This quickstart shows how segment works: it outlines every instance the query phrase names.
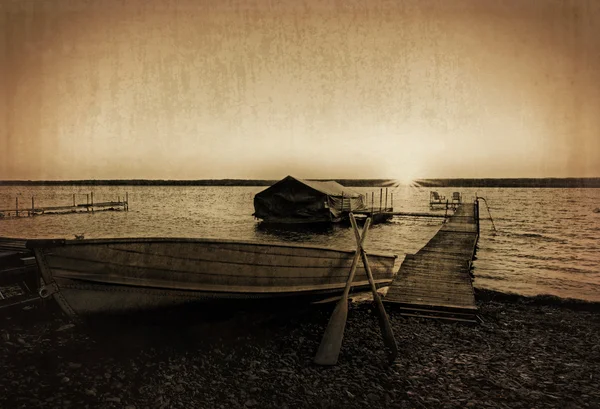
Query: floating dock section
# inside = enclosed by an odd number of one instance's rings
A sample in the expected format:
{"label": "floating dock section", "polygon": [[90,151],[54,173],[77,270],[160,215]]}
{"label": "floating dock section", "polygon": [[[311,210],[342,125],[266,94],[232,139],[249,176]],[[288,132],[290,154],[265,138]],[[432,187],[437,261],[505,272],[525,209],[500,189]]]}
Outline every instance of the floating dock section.
{"label": "floating dock section", "polygon": [[446,320],[473,323],[477,322],[477,309],[472,282],[471,266],[474,256],[479,233],[479,211],[478,200],[471,204],[464,203],[459,205],[454,213],[429,242],[415,254],[406,256],[396,277],[390,286],[384,301],[400,310],[401,315],[434,318]]}

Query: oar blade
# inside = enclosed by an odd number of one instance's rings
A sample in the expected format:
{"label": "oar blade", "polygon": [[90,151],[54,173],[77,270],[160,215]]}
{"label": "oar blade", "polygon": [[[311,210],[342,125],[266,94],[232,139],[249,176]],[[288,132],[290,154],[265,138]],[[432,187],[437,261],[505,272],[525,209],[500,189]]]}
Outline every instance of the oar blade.
{"label": "oar blade", "polygon": [[378,317],[383,339],[385,345],[388,350],[388,360],[390,363],[394,362],[398,354],[398,349],[396,341],[386,312],[381,299],[378,295],[374,300],[378,311]]}
{"label": "oar blade", "polygon": [[[341,298],[335,308],[330,319],[324,335],[314,360],[315,363],[321,365],[336,365],[341,348],[348,312],[348,294],[353,281],[358,263],[361,253],[362,244],[366,238],[367,233],[370,223],[370,219],[367,219],[364,227],[362,237],[357,242],[357,247],[353,259],[349,275]],[[352,212],[349,217],[353,217]]]}
{"label": "oar blade", "polygon": [[331,316],[327,327],[316,355],[313,362],[319,365],[334,365],[337,363],[343,339],[348,312],[348,298],[343,297],[336,306]]}

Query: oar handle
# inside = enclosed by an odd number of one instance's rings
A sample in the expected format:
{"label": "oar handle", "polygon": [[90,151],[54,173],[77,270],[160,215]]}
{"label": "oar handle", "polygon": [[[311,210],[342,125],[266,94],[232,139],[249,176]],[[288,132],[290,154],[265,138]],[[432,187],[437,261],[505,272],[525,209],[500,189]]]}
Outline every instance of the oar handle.
{"label": "oar handle", "polygon": [[378,297],[377,288],[375,284],[374,280],[368,259],[365,251],[362,247],[361,250],[361,256],[362,260],[370,286],[373,293],[374,297]]}

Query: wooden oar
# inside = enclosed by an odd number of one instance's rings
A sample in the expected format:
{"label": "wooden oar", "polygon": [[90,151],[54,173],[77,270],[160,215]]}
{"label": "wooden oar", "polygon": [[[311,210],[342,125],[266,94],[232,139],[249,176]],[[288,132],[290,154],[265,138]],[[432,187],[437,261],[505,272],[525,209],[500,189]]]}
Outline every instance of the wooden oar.
{"label": "wooden oar", "polygon": [[366,253],[362,245],[363,240],[358,229],[354,215],[350,212],[350,219],[356,238],[357,243],[360,248],[360,252],[373,295],[374,300],[378,313],[379,323],[385,345],[388,349],[388,359],[390,363],[393,363],[398,354],[398,349],[392,329],[386,312],[376,287]]}
{"label": "wooden oar", "polygon": [[360,255],[360,250],[365,240],[371,221],[368,217],[363,228],[362,236],[357,247],[353,260],[347,282],[341,298],[338,302],[331,316],[315,358],[314,362],[319,365],[336,365],[341,348],[348,311],[348,296],[354,277]]}

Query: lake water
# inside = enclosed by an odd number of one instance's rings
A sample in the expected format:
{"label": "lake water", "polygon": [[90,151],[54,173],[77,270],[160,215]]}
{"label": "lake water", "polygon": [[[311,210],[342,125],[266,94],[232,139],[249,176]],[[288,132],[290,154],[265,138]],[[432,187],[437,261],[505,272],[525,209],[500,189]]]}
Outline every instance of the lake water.
{"label": "lake water", "polygon": [[[453,191],[460,191],[466,201],[478,195],[487,199],[497,231],[493,231],[484,202],[480,203],[481,233],[474,272],[476,287],[528,295],[549,294],[570,298],[600,301],[600,214],[592,211],[600,206],[600,189],[544,189],[490,188],[484,189],[445,188],[437,190],[448,198]],[[254,195],[266,187],[181,187],[163,186],[133,187],[11,186],[0,188],[0,209],[14,208],[17,194],[22,207],[31,206],[31,195],[35,196],[36,207],[64,205],[71,205],[74,192],[78,203],[86,203],[86,193],[94,191],[94,202],[116,200],[129,192],[130,212],[101,212],[0,220],[0,236],[29,238],[70,237],[84,232],[86,238],[113,237],[205,237],[273,242],[294,242],[354,250],[355,246],[354,236],[350,228],[338,226],[319,232],[262,229],[252,215]],[[403,255],[417,252],[441,227],[441,219],[396,218],[392,222],[374,226],[370,232],[365,246],[368,251]],[[429,212],[429,188],[400,187],[392,189],[395,211]],[[358,192],[379,194],[379,188],[355,188]]]}

